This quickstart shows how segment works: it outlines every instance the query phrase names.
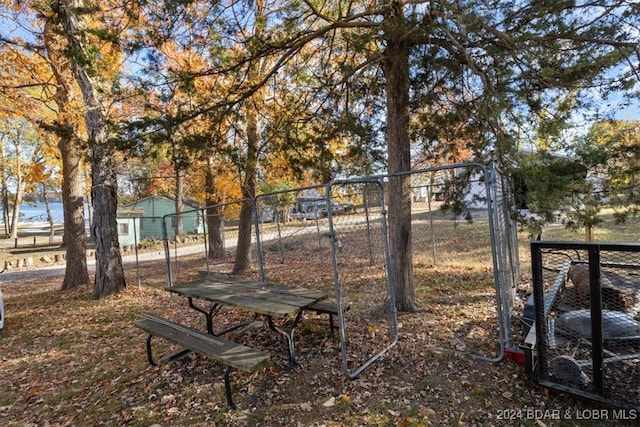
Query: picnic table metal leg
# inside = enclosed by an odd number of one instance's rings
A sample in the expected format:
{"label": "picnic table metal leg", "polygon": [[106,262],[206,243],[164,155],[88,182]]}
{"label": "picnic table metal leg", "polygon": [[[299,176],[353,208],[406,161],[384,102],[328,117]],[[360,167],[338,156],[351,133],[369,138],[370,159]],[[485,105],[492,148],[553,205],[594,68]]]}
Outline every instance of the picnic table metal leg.
{"label": "picnic table metal leg", "polygon": [[294,337],[293,337],[295,329],[302,315],[302,311],[299,311],[290,329],[287,331],[277,326],[273,321],[272,316],[267,316],[269,327],[273,330],[279,333],[284,337],[287,344],[288,350],[288,362],[287,371],[290,371],[294,366],[298,364],[295,357],[295,348]]}
{"label": "picnic table metal leg", "polygon": [[225,391],[226,397],[228,404],[232,410],[236,410],[238,408],[237,407],[233,401],[232,396],[231,386],[230,379],[230,375],[231,367],[227,366],[224,373]]}
{"label": "picnic table metal leg", "polygon": [[223,304],[217,303],[213,303],[210,309],[205,309],[198,306],[193,302],[193,298],[189,296],[189,306],[193,309],[205,315],[206,321],[207,332],[212,335],[217,336],[222,336],[226,334],[243,328],[249,325],[255,321],[258,316],[257,312],[253,317],[252,319],[232,326],[220,332],[214,332],[213,327],[213,319],[223,307]]}
{"label": "picnic table metal leg", "polygon": [[190,307],[199,312],[205,315],[206,321],[207,332],[212,335],[222,335],[220,334],[215,334],[213,331],[213,318],[216,314],[222,307],[222,305],[214,302],[209,310],[204,309],[194,304],[192,296],[188,298]]}
{"label": "picnic table metal leg", "polygon": [[165,356],[156,361],[153,357],[152,352],[152,347],[151,342],[154,335],[149,333],[146,340],[146,347],[147,357],[149,364],[153,366],[157,366],[168,362],[173,361],[185,356],[192,351],[188,349],[184,349],[176,352],[167,356]]}
{"label": "picnic table metal leg", "polygon": [[151,341],[153,337],[150,333],[147,337],[146,342],[146,347],[147,357],[149,364],[153,366],[157,366],[157,364],[153,358],[152,354]]}

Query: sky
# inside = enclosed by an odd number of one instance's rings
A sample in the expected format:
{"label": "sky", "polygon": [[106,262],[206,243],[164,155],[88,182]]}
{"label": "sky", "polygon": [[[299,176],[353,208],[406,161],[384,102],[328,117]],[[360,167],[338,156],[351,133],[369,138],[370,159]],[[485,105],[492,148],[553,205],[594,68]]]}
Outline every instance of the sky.
{"label": "sky", "polygon": [[637,102],[636,104],[620,110],[616,113],[615,117],[620,120],[640,120],[640,106]]}

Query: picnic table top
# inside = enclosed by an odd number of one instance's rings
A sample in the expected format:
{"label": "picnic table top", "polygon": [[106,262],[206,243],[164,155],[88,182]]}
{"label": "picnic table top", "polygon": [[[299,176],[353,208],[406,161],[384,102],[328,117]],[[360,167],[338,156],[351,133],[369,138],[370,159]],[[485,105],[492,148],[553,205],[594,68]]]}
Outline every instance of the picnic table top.
{"label": "picnic table top", "polygon": [[246,310],[257,313],[280,318],[295,315],[305,307],[311,305],[320,300],[327,298],[327,293],[323,291],[254,281],[227,275],[210,273],[201,279],[191,282],[165,288],[165,290],[182,296],[201,299]]}

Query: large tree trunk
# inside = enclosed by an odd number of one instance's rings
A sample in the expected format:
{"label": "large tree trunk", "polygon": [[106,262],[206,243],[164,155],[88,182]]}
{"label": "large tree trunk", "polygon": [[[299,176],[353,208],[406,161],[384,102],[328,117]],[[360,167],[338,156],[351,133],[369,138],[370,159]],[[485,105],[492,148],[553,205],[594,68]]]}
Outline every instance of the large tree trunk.
{"label": "large tree trunk", "polygon": [[[117,205],[117,179],[112,152],[104,146],[104,128],[101,134],[94,134],[91,151],[92,155],[92,183],[93,221],[91,228],[96,247],[96,268],[93,297],[98,298],[117,293],[126,287],[126,283],[119,246],[116,217]],[[88,114],[87,125],[90,128],[101,123],[98,114]]]}
{"label": "large tree trunk", "polygon": [[224,248],[221,231],[222,219],[221,217],[222,213],[219,205],[220,201],[217,195],[217,191],[215,183],[215,173],[213,169],[213,160],[209,156],[205,180],[206,206],[206,216],[208,245],[208,257],[211,259],[220,259],[224,257]]}
{"label": "large tree trunk", "polygon": [[[388,164],[390,174],[411,170],[410,155],[409,118],[409,53],[408,48],[401,40],[387,40],[386,58],[384,64],[384,68],[386,83],[387,113]],[[412,268],[411,213],[411,192],[409,176],[399,176],[389,179],[389,237],[391,256],[391,279],[395,289],[397,310],[402,311],[414,311],[416,307]]]}
{"label": "large tree trunk", "polygon": [[60,138],[58,145],[62,156],[63,178],[62,189],[64,224],[64,234],[66,257],[65,273],[62,285],[63,290],[75,288],[80,285],[89,284],[90,280],[87,266],[85,222],[83,198],[82,163],[82,156],[76,142],[71,138]]}
{"label": "large tree trunk", "polygon": [[66,258],[65,273],[62,285],[63,290],[71,289],[81,285],[89,284],[90,280],[87,266],[85,222],[83,198],[84,198],[82,161],[83,151],[77,138],[77,122],[71,107],[73,86],[73,75],[69,66],[69,62],[59,50],[60,45],[50,19],[46,21],[44,33],[44,41],[50,61],[50,65],[56,80],[56,91],[53,97],[58,107],[57,129],[58,145],[62,160],[62,192],[64,231],[63,244],[66,250]]}
{"label": "large tree trunk", "polygon": [[[244,171],[245,175],[242,185],[242,192],[244,200],[241,207],[239,222],[238,240],[233,270],[233,274],[240,274],[247,270],[251,261],[251,239],[253,223],[253,204],[256,194],[257,181],[256,177],[258,165],[258,158],[260,146],[258,127],[257,109],[259,104],[260,95],[256,92],[253,96],[251,103],[247,103],[247,126],[246,130],[247,136],[247,151]],[[263,38],[266,19],[264,15],[265,0],[255,0],[256,9],[254,34],[258,40]],[[248,72],[248,81],[253,82],[258,81],[260,74],[260,63],[256,62],[250,65]]]}
{"label": "large tree trunk", "polygon": [[91,150],[92,172],[92,189],[93,219],[91,229],[96,245],[96,267],[93,298],[99,298],[116,293],[125,288],[126,284],[119,247],[116,217],[117,203],[117,177],[113,149],[108,145],[104,111],[96,83],[82,65],[89,61],[90,46],[85,41],[86,21],[81,14],[85,7],[83,0],[62,0],[60,11],[66,35],[75,57],[71,58],[71,64],[74,75],[81,89],[86,109],[85,120],[89,135],[89,143]]}

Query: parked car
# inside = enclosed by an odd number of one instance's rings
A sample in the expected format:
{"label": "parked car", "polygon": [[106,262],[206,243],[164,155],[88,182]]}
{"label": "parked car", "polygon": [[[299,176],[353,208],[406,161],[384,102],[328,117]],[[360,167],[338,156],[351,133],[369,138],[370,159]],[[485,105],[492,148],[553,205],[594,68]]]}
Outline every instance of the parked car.
{"label": "parked car", "polygon": [[328,210],[330,207],[332,215],[340,215],[348,213],[349,207],[345,204],[341,204],[333,200],[331,200],[329,204],[325,199],[320,201],[316,202],[317,209],[320,213],[322,218],[328,216]]}
{"label": "parked car", "polygon": [[298,199],[295,206],[290,213],[291,218],[304,220],[305,219],[318,219],[327,217],[329,209],[331,209],[331,215],[341,215],[355,212],[355,206],[351,203],[339,203],[333,200],[328,203],[326,199],[322,198],[316,199]]}

